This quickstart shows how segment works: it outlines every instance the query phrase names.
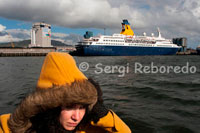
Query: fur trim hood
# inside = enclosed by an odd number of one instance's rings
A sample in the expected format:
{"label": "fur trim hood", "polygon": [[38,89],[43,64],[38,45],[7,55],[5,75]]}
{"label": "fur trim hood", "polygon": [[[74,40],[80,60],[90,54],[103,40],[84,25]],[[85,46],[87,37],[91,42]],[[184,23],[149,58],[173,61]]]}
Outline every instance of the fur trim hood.
{"label": "fur trim hood", "polygon": [[[94,85],[80,72],[76,66],[75,62],[71,56],[65,53],[58,53],[54,52],[47,55],[44,62],[36,90],[25,98],[18,106],[8,121],[9,128],[11,129],[12,133],[25,133],[32,125],[30,119],[36,115],[46,111],[53,108],[75,104],[81,104],[88,105],[88,111],[92,110],[93,106],[97,101],[97,91]],[[68,69],[69,71],[73,70],[72,72],[68,73]],[[52,76],[52,71],[55,72]],[[50,74],[47,73],[51,70]],[[75,74],[72,74],[74,70]]]}

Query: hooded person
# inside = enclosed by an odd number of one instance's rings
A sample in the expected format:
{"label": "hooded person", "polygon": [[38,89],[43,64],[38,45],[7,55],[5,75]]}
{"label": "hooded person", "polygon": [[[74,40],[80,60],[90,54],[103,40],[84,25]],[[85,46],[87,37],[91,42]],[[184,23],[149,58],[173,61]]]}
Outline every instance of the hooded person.
{"label": "hooded person", "polygon": [[104,106],[102,96],[102,92],[99,85],[91,79],[89,79],[77,68],[76,63],[72,56],[66,53],[50,52],[46,57],[43,64],[40,75],[37,85],[36,90],[30,94],[20,103],[12,114],[5,114],[0,116],[0,133],[69,133],[104,133],[108,132],[113,133],[129,133],[131,132],[128,126],[111,110],[109,110]]}

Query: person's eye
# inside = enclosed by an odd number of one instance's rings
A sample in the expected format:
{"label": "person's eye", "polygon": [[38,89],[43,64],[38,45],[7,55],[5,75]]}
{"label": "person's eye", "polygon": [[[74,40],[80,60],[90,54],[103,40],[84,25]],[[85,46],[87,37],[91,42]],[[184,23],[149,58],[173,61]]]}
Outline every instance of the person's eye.
{"label": "person's eye", "polygon": [[78,108],[82,109],[86,109],[86,106],[82,105]]}
{"label": "person's eye", "polygon": [[72,110],[73,108],[73,106],[66,106],[61,108],[64,110]]}

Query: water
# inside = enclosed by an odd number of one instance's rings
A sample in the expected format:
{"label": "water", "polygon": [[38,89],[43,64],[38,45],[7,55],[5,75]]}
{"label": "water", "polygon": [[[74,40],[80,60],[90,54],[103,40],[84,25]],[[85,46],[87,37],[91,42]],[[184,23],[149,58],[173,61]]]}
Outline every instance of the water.
{"label": "water", "polygon": [[[104,94],[105,105],[110,108],[120,116],[131,129],[135,133],[198,133],[200,128],[200,61],[199,63],[200,56],[135,56],[131,57],[75,57],[78,65],[81,65],[88,62],[89,68],[85,73],[87,77],[91,77],[95,80],[100,83]],[[19,102],[29,93],[34,89],[37,81],[44,58],[45,57],[0,57],[0,114],[12,112]],[[86,70],[87,64],[81,68]],[[155,67],[147,69],[153,64]],[[155,66],[156,67],[159,69],[157,74]],[[141,71],[135,71],[140,68]],[[149,73],[143,73],[145,72],[151,72]],[[180,68],[178,72],[178,67]]]}

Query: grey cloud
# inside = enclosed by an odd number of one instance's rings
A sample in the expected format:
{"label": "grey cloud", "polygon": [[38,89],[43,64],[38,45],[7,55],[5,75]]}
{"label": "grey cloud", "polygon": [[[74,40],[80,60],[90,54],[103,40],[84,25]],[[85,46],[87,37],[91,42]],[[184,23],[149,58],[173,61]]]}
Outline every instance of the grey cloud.
{"label": "grey cloud", "polygon": [[[150,1],[142,0],[80,0],[59,0],[61,1],[53,0],[18,0],[17,2],[14,0],[0,0],[0,16],[7,18],[20,20],[32,22],[40,21],[44,21],[53,25],[55,25],[73,28],[108,28],[112,31],[116,31],[121,28],[120,22],[125,18],[129,20],[134,30],[140,33],[144,30],[148,32],[152,32],[156,27],[160,27],[166,35],[166,37],[170,37],[179,35],[183,36],[195,38],[190,35],[200,36],[200,28],[198,28],[200,23],[200,0],[180,0],[176,1],[172,0],[148,0]],[[198,40],[190,42],[192,45],[197,46]]]}
{"label": "grey cloud", "polygon": [[18,38],[23,40],[27,40],[30,39],[30,30],[14,29],[9,29],[11,30],[6,30],[9,34],[10,32],[10,35],[14,38]]}
{"label": "grey cloud", "polygon": [[8,33],[4,31],[2,31],[1,33],[0,31],[0,36],[4,36],[8,35]]}
{"label": "grey cloud", "polygon": [[77,34],[71,34],[57,33],[52,33],[52,36],[51,36],[53,40],[57,40],[67,44],[74,45],[79,41],[83,39],[83,36],[81,36]]}
{"label": "grey cloud", "polygon": [[0,24],[0,32],[4,31],[6,28],[6,27]]}

